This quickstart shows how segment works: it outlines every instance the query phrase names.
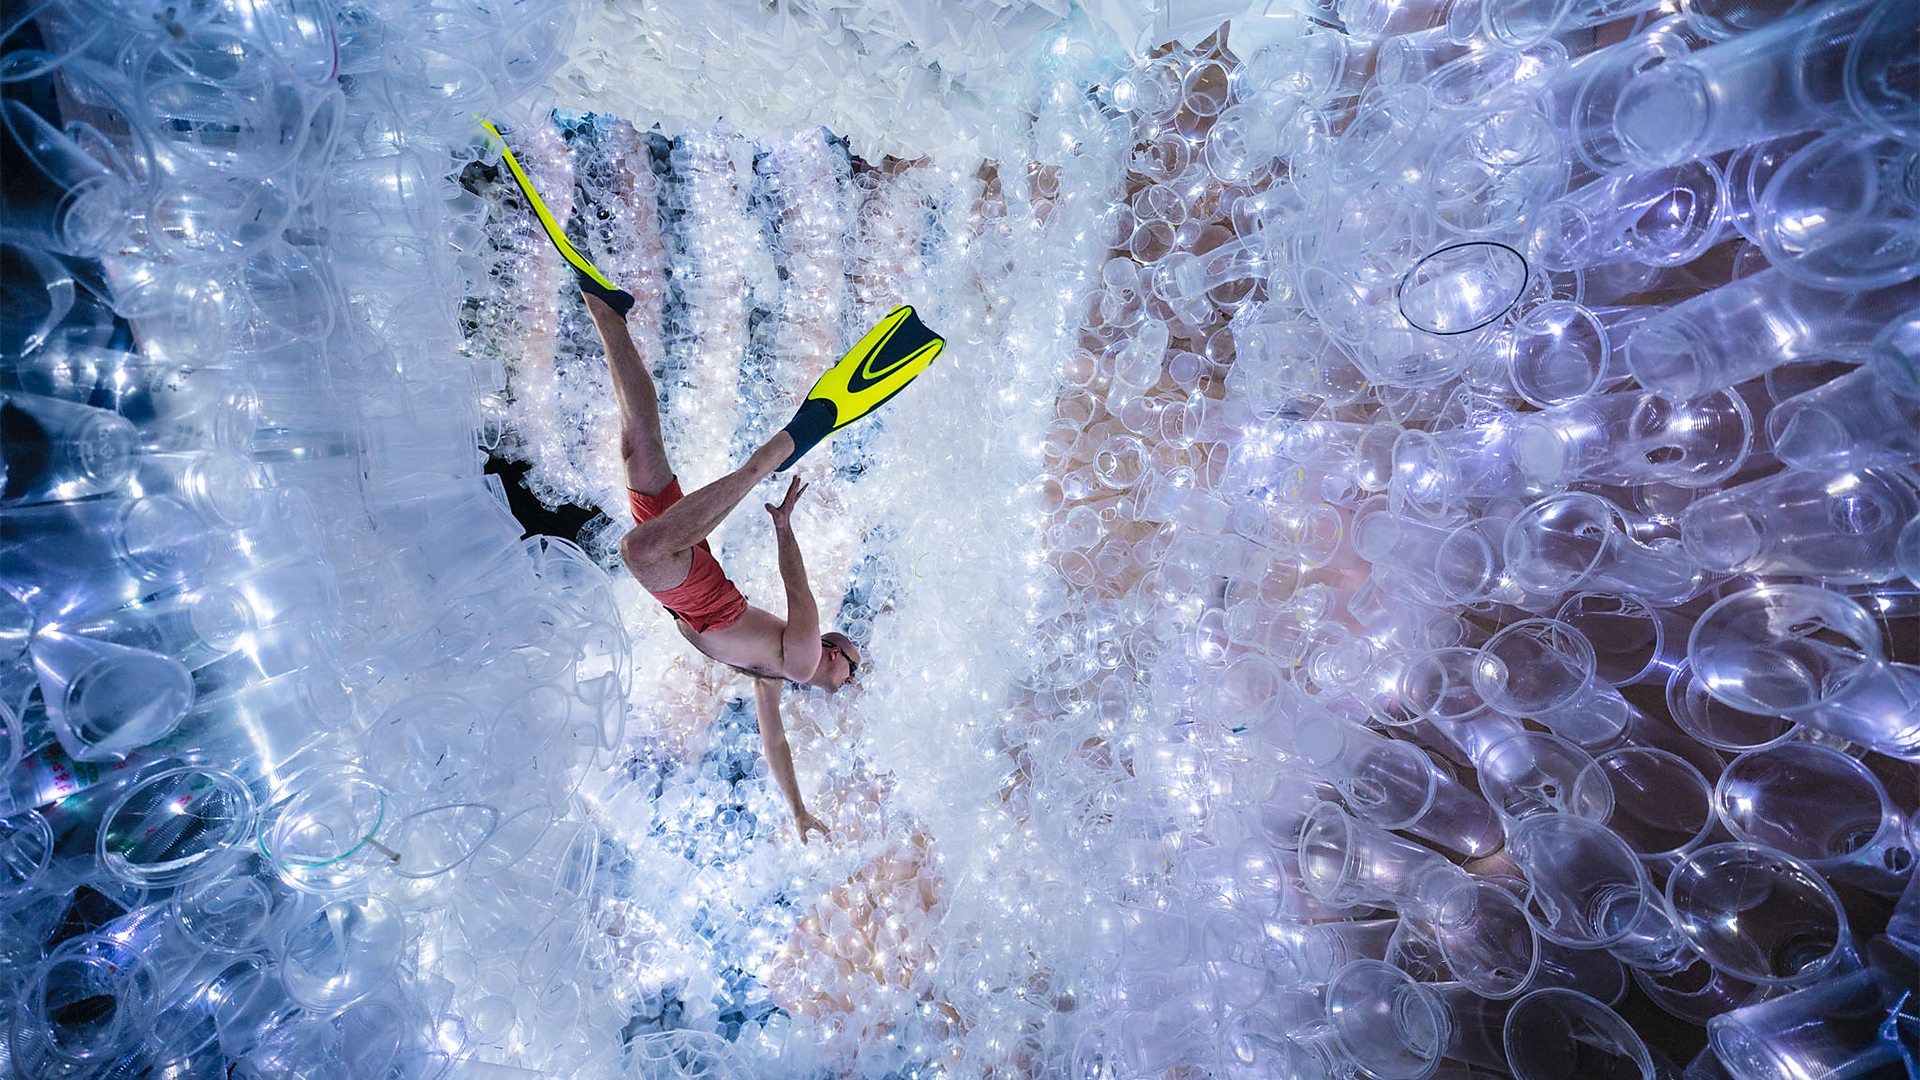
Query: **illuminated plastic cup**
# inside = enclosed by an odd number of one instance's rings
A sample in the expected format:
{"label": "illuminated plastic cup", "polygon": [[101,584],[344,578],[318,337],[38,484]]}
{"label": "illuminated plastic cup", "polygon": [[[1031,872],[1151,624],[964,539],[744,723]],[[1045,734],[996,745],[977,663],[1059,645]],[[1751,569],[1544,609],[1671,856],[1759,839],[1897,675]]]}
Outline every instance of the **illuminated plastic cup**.
{"label": "illuminated plastic cup", "polygon": [[71,635],[45,632],[35,636],[32,652],[50,723],[65,752],[78,761],[112,761],[168,735],[179,725],[194,701],[194,683],[186,668],[176,659],[149,651]]}
{"label": "illuminated plastic cup", "polygon": [[36,966],[13,1013],[11,1052],[14,1067],[29,1074],[58,1075],[102,1066],[134,1047],[152,1021],[156,992],[156,973],[140,953],[106,935],[88,934],[64,942]]}
{"label": "illuminated plastic cup", "polygon": [[1345,906],[1360,903],[1392,906],[1416,914],[1429,923],[1455,926],[1471,916],[1474,898],[1472,878],[1436,852],[1355,819],[1333,803],[1324,803],[1308,816],[1299,851],[1301,873],[1309,892],[1324,902]]}
{"label": "illuminated plastic cup", "polygon": [[1649,903],[1655,903],[1647,873],[1635,853],[1615,833],[1596,821],[1558,813],[1530,816],[1512,827],[1508,849],[1528,878],[1527,911],[1534,926],[1545,938],[1575,948],[1606,948],[1629,936]]}
{"label": "illuminated plastic cup", "polygon": [[1886,382],[1870,361],[1860,369],[1780,401],[1767,415],[1766,427],[1776,457],[1796,470],[1819,470],[1897,465],[1920,459],[1920,399],[1904,397]]}
{"label": "illuminated plastic cup", "polygon": [[1306,720],[1295,731],[1295,748],[1342,790],[1348,808],[1383,828],[1409,832],[1471,858],[1496,851],[1503,840],[1498,817],[1482,798],[1441,771],[1425,753],[1409,742],[1383,737],[1364,728],[1330,717]]}
{"label": "illuminated plastic cup", "polygon": [[1740,753],[1773,745],[1791,738],[1799,730],[1797,725],[1776,715],[1744,711],[1727,704],[1710,695],[1706,686],[1695,674],[1689,662],[1683,660],[1673,671],[1667,683],[1666,695],[1668,714],[1682,731],[1704,745],[1716,750]]}
{"label": "illuminated plastic cup", "polygon": [[1680,517],[1682,541],[1689,555],[1703,567],[1722,573],[1801,576],[1842,584],[1882,581],[1893,576],[1899,531],[1920,509],[1920,478],[1907,468],[1881,468],[1811,472],[1791,470],[1712,494],[1690,505]]}
{"label": "illuminated plastic cup", "polygon": [[25,809],[0,818],[0,901],[8,901],[33,889],[46,872],[54,854],[54,836],[46,820],[35,810]]}
{"label": "illuminated plastic cup", "polygon": [[1897,808],[1879,777],[1859,761],[1830,747],[1806,742],[1785,742],[1737,756],[1721,775],[1713,791],[1713,809],[1738,841],[1767,845],[1801,859],[1830,878],[1888,895],[1898,895],[1912,876],[1915,861],[1905,815]]}
{"label": "illuminated plastic cup", "polygon": [[264,812],[260,832],[259,845],[279,876],[298,889],[323,895],[342,893],[380,868],[400,862],[400,854],[384,841],[393,839],[397,824],[388,792],[366,775],[345,766],[315,766],[288,781],[288,793]]}
{"label": "illuminated plastic cup", "polygon": [[252,838],[256,821],[255,806],[251,791],[238,776],[220,769],[191,766],[158,772],[142,779],[120,796],[102,816],[96,857],[107,872],[132,883],[150,887],[170,886],[193,874],[202,865]]}
{"label": "illuminated plastic cup", "polygon": [[1542,813],[1567,813],[1603,821],[1613,812],[1611,785],[1578,786],[1578,779],[1594,760],[1590,754],[1565,738],[1542,732],[1522,731],[1491,744],[1477,760],[1479,783],[1484,794],[1506,822],[1509,832],[1519,822]]}
{"label": "illuminated plastic cup", "polygon": [[324,1015],[336,1014],[382,990],[395,975],[402,959],[407,932],[399,910],[390,902],[375,895],[337,899],[318,910],[306,921],[289,929],[280,954],[280,975],[289,996],[302,1007]]}
{"label": "illuminated plastic cup", "polygon": [[1634,597],[1609,593],[1581,592],[1568,597],[1554,616],[1584,636],[1594,650],[1597,676],[1616,687],[1653,683],[1664,685],[1675,667],[1684,660],[1688,626],[1684,620],[1666,609],[1654,607]]}
{"label": "illuminated plastic cup", "polygon": [[133,426],[121,417],[99,408],[29,393],[0,392],[0,485],[0,503],[12,505],[83,498],[116,491],[126,483],[134,470],[137,440]]}
{"label": "illuminated plastic cup", "polygon": [[1587,785],[1611,786],[1613,812],[1602,821],[1625,841],[1651,870],[1664,869],[1708,841],[1715,827],[1713,786],[1691,762],[1664,750],[1628,745],[1599,754],[1576,780],[1576,799],[1600,799],[1579,789]]}
{"label": "illuminated plastic cup", "polygon": [[437,877],[465,864],[484,847],[500,823],[500,811],[492,805],[470,802],[446,804],[418,809],[401,823],[397,844],[403,858],[394,867],[395,873],[403,877],[420,879]]}
{"label": "illuminated plastic cup", "polygon": [[1775,172],[1755,208],[1755,234],[1768,262],[1796,280],[1819,288],[1855,290],[1893,286],[1920,274],[1920,226],[1914,221],[1920,207],[1906,177],[1917,167],[1915,159],[1920,153],[1920,133],[1899,137],[1869,127],[1836,131],[1801,148]]}
{"label": "illuminated plastic cup", "polygon": [[1512,717],[1530,719],[1585,747],[1608,743],[1628,727],[1636,710],[1615,690],[1596,677],[1594,653],[1586,638],[1563,622],[1547,619],[1529,619],[1505,627],[1481,646],[1474,670],[1474,687],[1489,704]]}
{"label": "illuminated plastic cup", "polygon": [[1904,1060],[1898,1041],[1884,1032],[1889,1012],[1900,995],[1899,980],[1875,968],[1825,978],[1792,993],[1757,1002],[1712,1018],[1707,1023],[1710,1046],[1735,1077],[1864,1076],[1888,1073],[1895,1075],[1911,1062]]}
{"label": "illuminated plastic cup", "polygon": [[1747,843],[1711,845],[1691,853],[1670,875],[1666,888],[1667,905],[1679,930],[1708,963],[1738,979],[1768,987],[1805,987],[1856,964],[1848,923],[1837,896],[1819,873],[1802,861],[1771,848]]}
{"label": "illuminated plastic cup", "polygon": [[241,955],[264,947],[280,937],[293,919],[319,902],[283,882],[253,846],[229,849],[199,862],[188,878],[175,887],[167,906],[178,928],[210,953],[221,955]]}
{"label": "illuminated plastic cup", "polygon": [[1547,497],[1530,505],[1509,523],[1503,545],[1507,564],[1522,586],[1543,592],[1601,591],[1633,595],[1654,604],[1678,604],[1698,593],[1702,580],[1701,571],[1674,540],[1643,542],[1633,537],[1635,522],[1626,511],[1604,497],[1582,490]]}
{"label": "illuminated plastic cup", "polygon": [[[1638,167],[1657,166],[1704,156],[1795,131],[1833,127],[1852,117],[1849,83],[1873,84],[1884,80],[1880,69],[1899,53],[1884,46],[1862,50],[1863,63],[1846,68],[1844,61],[1857,36],[1868,27],[1881,36],[1904,33],[1897,20],[1863,24],[1862,17],[1875,5],[1869,0],[1807,6],[1796,14],[1685,57],[1647,69],[1620,89],[1613,113],[1616,132]],[[1794,92],[1778,99],[1767,94],[1768,87],[1793,86]]]}
{"label": "illuminated plastic cup", "polygon": [[1636,1077],[1647,1080],[1673,1075],[1670,1069],[1663,1069],[1638,1033],[1612,1009],[1588,996],[1569,990],[1548,988],[1523,996],[1507,1015],[1503,1039],[1508,1061],[1516,1080],[1548,1080],[1576,1076]]}
{"label": "illuminated plastic cup", "polygon": [[1908,758],[1920,752],[1920,669],[1886,661],[1880,625],[1855,600],[1810,585],[1768,585],[1752,587],[1721,599],[1698,618],[1689,639],[1689,661],[1711,696],[1741,711],[1773,715],[1834,734],[1896,757]]}

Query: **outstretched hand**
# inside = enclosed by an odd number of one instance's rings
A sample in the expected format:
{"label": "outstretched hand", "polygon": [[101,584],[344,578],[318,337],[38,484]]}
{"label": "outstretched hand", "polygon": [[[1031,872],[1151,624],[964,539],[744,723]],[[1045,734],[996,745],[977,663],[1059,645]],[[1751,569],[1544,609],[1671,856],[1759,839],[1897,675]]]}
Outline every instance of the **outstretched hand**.
{"label": "outstretched hand", "polygon": [[799,497],[808,486],[795,476],[791,481],[784,500],[778,505],[770,503],[764,504],[766,510],[771,516],[776,528],[790,528],[792,511]]}
{"label": "outstretched hand", "polygon": [[795,824],[804,846],[808,843],[808,835],[811,830],[817,830],[823,837],[830,836],[830,831],[827,825],[811,813],[803,808],[795,814]]}

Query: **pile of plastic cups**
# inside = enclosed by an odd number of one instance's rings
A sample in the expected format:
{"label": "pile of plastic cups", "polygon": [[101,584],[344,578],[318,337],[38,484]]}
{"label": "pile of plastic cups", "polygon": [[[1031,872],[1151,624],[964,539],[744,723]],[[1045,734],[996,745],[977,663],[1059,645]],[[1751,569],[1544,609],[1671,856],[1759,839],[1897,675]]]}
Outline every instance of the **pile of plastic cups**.
{"label": "pile of plastic cups", "polygon": [[1920,245],[1914,3],[1770,4],[1341,0],[1322,27],[1244,58],[1177,49],[1134,68],[1112,90],[1136,134],[1119,246],[1105,266],[1054,445],[1067,526],[1085,505],[1099,512],[1053,556],[1098,596],[1112,538],[1150,523],[1162,539],[1136,587],[1177,629],[1154,680],[1184,669],[1193,723],[1234,733],[1174,735],[1157,752],[1211,761],[1232,786],[1183,855],[1179,903],[1119,901],[1121,1016],[1083,1057],[1132,1076],[1191,1063],[1250,1078],[1911,1076],[1920,894],[1913,872],[1920,731],[1920,445]]}
{"label": "pile of plastic cups", "polygon": [[561,3],[485,9],[408,2],[341,9],[326,3],[53,3],[13,5],[0,23],[6,173],[0,232],[6,300],[0,307],[0,776],[0,1071],[19,1077],[372,1077],[573,1075],[585,1043],[509,1055],[499,1047],[546,1021],[567,1028],[579,1004],[571,970],[598,838],[569,808],[570,792],[623,728],[630,655],[601,570],[565,541],[522,540],[498,490],[481,477],[479,391],[497,377],[461,359],[457,303],[471,289],[457,257],[476,241],[485,210],[452,181],[473,137],[472,114],[534,87],[559,63],[572,16]]}
{"label": "pile of plastic cups", "polygon": [[[633,1031],[632,984],[668,976],[617,956],[607,912],[691,937],[636,881],[695,881],[679,857],[593,813],[583,789],[633,820],[739,814],[633,768],[636,651],[621,621],[639,594],[565,540],[523,539],[476,448],[507,436],[552,494],[621,511],[612,412],[591,330],[523,208],[463,188],[463,169],[497,163],[471,116],[502,118],[563,218],[578,189],[597,201],[594,256],[641,299],[635,337],[654,366],[781,343],[759,383],[674,367],[667,433],[707,477],[870,310],[911,299],[949,334],[948,394],[902,402],[866,452],[824,450],[808,467],[845,483],[915,527],[874,534],[905,567],[876,657],[833,777],[892,775],[829,810],[840,845],[890,849],[820,902],[802,960],[812,1002],[762,1029],[813,1048],[806,1072],[1411,1079],[1911,1077],[1916,1067],[1920,755],[1920,109],[1912,0],[1756,4],[1635,0],[1338,0],[1246,56],[1222,37],[1129,60],[1085,27],[1062,32],[996,173],[964,160],[850,172],[817,135],[756,155],[735,133],[657,143],[610,119],[574,144],[513,107],[567,59],[566,3],[39,0],[0,17],[0,728],[0,1063],[18,1077],[578,1077],[792,1069],[798,1049],[729,1050],[725,1029]],[[913,960],[912,978],[863,980],[873,941]],[[1001,493],[1037,507],[1031,533],[994,518]],[[791,296],[779,320],[750,322],[742,295]],[[992,721],[940,728],[976,692]]]}

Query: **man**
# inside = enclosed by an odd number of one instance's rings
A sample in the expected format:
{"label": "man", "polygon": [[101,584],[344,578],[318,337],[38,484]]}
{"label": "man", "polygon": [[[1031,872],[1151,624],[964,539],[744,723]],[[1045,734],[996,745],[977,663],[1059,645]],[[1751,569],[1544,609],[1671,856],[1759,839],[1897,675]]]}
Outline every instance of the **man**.
{"label": "man", "polygon": [[624,321],[635,297],[616,287],[572,246],[493,124],[481,121],[549,239],[571,266],[603,343],[622,420],[621,450],[635,528],[622,538],[619,551],[628,570],[669,611],[683,637],[704,654],[755,678],[756,714],[768,765],[788,801],[803,845],[815,829],[826,836],[828,827],[807,810],[799,791],[779,709],[780,679],[836,691],[854,681],[862,655],[844,633],[820,633],[819,616],[791,525],[791,513],[806,485],[794,478],[780,504],[764,504],[773,523],[787,607],[785,620],[748,602],[715,560],[706,538],[761,480],[788,468],[826,436],[877,409],[926,369],[945,344],[907,305],[895,308],[815,383],[793,419],[730,474],[684,495],[665,453],[655,388]]}
{"label": "man", "polygon": [[716,561],[705,539],[760,481],[771,475],[794,449],[794,439],[784,429],[748,457],[743,465],[713,483],[684,496],[663,447],[655,388],[621,316],[597,296],[587,294],[586,303],[604,344],[622,421],[621,450],[635,527],[622,538],[619,551],[630,573],[671,613],[682,636],[705,655],[753,676],[756,714],[768,767],[786,797],[803,844],[814,829],[826,835],[828,827],[807,810],[799,790],[779,708],[782,679],[835,692],[854,681],[860,660],[859,650],[841,633],[821,634],[817,604],[807,582],[801,552],[791,525],[791,513],[806,486],[796,476],[779,505],[765,504],[773,524],[786,600],[785,619],[747,602]]}

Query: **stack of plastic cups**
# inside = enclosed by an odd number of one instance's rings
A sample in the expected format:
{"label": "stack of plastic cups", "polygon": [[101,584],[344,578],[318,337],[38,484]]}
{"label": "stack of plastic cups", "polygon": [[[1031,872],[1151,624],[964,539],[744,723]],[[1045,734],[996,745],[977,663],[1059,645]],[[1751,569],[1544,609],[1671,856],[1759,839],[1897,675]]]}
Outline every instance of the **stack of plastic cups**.
{"label": "stack of plastic cups", "polygon": [[[1221,1036],[1208,1062],[1170,1030],[1162,1006],[1117,999],[1135,1068],[1197,1063],[1229,1075],[1443,1076],[1450,1067],[1523,1077],[1665,1074],[1697,1048],[1647,1046],[1616,1010],[1659,1009],[1710,1032],[1720,1068],[1743,1079],[1871,1069],[1899,1056],[1885,1025],[1914,963],[1909,919],[1883,933],[1848,920],[1861,893],[1913,897],[1911,762],[1920,679],[1910,588],[1920,461],[1911,443],[1913,343],[1915,97],[1900,68],[1911,44],[1912,5],[1864,2],[1785,10],[1758,22],[1697,4],[1677,16],[1654,5],[1485,3],[1341,5],[1345,35],[1320,30],[1233,63],[1224,105],[1190,93],[1218,58],[1180,50],[1137,65],[1114,93],[1136,136],[1117,249],[1093,286],[1089,361],[1068,378],[1097,397],[1048,432],[1066,497],[1048,541],[1062,551],[1097,552],[1070,481],[1077,460],[1144,461],[1109,474],[1143,491],[1136,520],[1180,535],[1145,585],[1167,651],[1152,669],[1199,724],[1180,737],[1217,763],[1272,762],[1323,801],[1307,816],[1265,786],[1217,807],[1166,907],[1194,918],[1278,886],[1260,955],[1274,987],[1325,986],[1317,1015],[1243,1002],[1219,983],[1204,1019]],[[1179,443],[1127,419],[1182,407],[1191,393],[1220,421]],[[1339,971],[1300,942],[1369,941],[1383,918],[1395,927]],[[1178,373],[1186,351],[1219,363],[1224,380],[1195,394]],[[1215,972],[1248,959],[1199,934],[1190,964]],[[1824,1008],[1859,1019],[1812,1040],[1796,1025]],[[1101,460],[1081,444],[1108,423],[1133,440]],[[1070,553],[1059,564],[1073,587],[1104,588]]]}
{"label": "stack of plastic cups", "polygon": [[[1033,425],[1047,514],[1029,534],[1059,578],[1022,598],[1035,629],[1012,720],[960,733],[952,777],[1014,769],[984,785],[1031,824],[971,855],[1059,904],[994,907],[959,885],[939,938],[945,980],[912,1029],[940,1044],[920,1060],[1035,1069],[1097,1059],[1243,1075],[1660,1075],[1672,1066],[1621,1017],[1654,1007],[1698,1028],[1734,1077],[1867,1073],[1902,1053],[1885,1029],[1915,952],[1911,762],[1920,759],[1912,582],[1920,577],[1913,302],[1911,3],[1865,0],[1784,10],[1764,22],[1707,4],[1352,1],[1325,27],[1244,58],[1178,49],[1139,63],[1110,92],[1135,129],[1107,259],[1094,259],[1052,422]],[[568,40],[568,8],[450,9],[398,3],[338,21],[328,8],[174,12],[164,25],[138,4],[39,7],[0,63],[9,151],[33,170],[6,193],[0,673],[10,801],[0,831],[10,1053],[32,1074],[418,1075],[456,1058],[588,1076],[626,1045],[590,904],[603,846],[571,800],[624,725],[627,649],[604,577],[566,544],[522,545],[472,453],[499,350],[463,349],[455,297],[508,291],[470,261],[487,210],[451,179],[479,150],[467,119],[539,84]],[[923,166],[866,182],[852,300],[873,309],[925,287],[1010,342],[1007,362],[955,373],[1001,416],[1022,415],[1042,305],[1061,291],[1012,227],[1069,202],[1055,175],[1004,167],[992,190]],[[744,286],[772,278],[750,214],[745,140],[712,134],[682,144],[666,209],[697,222],[675,250],[700,342],[748,353]],[[567,277],[515,207],[528,302],[497,322],[549,363],[514,423],[557,426],[568,363],[550,310]],[[879,1046],[892,986],[813,1031],[839,1064]],[[515,129],[543,183],[577,174],[543,117]],[[1044,965],[1009,943],[1038,926],[1087,954]],[[645,1061],[732,1054],[677,1034],[646,1042]],[[738,431],[730,411],[712,432],[675,431],[722,457]],[[820,934],[862,949],[847,900]],[[712,788],[662,784],[691,821]]]}
{"label": "stack of plastic cups", "polygon": [[[519,1061],[562,1074],[603,1048],[564,1017],[543,1030],[535,1006],[567,978],[565,936],[539,928],[578,925],[594,859],[592,832],[560,825],[587,761],[621,736],[628,653],[602,570],[563,542],[519,543],[519,529],[478,473],[476,392],[494,373],[420,358],[459,356],[454,300],[471,287],[457,254],[484,212],[452,179],[472,143],[471,115],[533,88],[559,60],[571,23],[563,5],[427,18],[406,2],[361,12],[347,25],[327,5],[163,13],[134,2],[77,9],[50,3],[7,25],[5,129],[11,173],[4,213],[8,290],[0,390],[0,548],[9,644],[4,662],[7,966],[11,1060],[28,1075],[423,1075],[464,1057]],[[525,987],[503,1018],[497,988]]]}

